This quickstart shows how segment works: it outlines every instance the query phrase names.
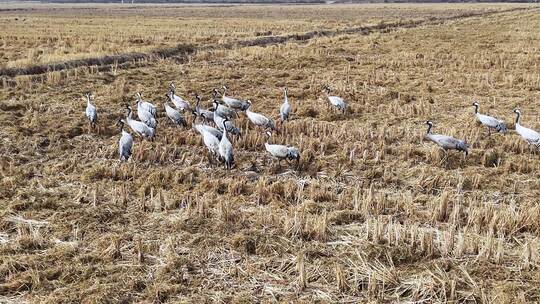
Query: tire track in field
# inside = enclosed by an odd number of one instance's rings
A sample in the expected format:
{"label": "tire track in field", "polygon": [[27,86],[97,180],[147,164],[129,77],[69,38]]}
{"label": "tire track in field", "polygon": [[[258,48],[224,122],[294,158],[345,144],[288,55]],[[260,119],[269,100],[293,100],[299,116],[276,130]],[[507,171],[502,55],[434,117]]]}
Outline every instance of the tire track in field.
{"label": "tire track in field", "polygon": [[470,12],[454,16],[438,18],[434,17],[426,19],[374,25],[332,30],[311,31],[303,33],[277,36],[268,36],[245,40],[234,41],[222,44],[202,46],[198,48],[192,45],[182,44],[169,48],[160,49],[147,53],[126,53],[115,55],[110,55],[45,64],[16,68],[6,68],[0,69],[0,78],[12,78],[23,75],[32,76],[37,76],[54,71],[64,71],[81,67],[96,67],[98,71],[104,71],[113,68],[128,68],[140,66],[140,62],[168,58],[172,58],[179,63],[185,62],[190,54],[200,51],[223,49],[230,49],[253,46],[265,46],[296,42],[302,43],[320,37],[327,37],[348,34],[368,35],[374,33],[386,33],[401,29],[414,28],[427,25],[439,25],[450,21],[454,21],[477,17],[485,17],[493,15],[519,11],[526,11],[537,10],[537,8],[527,7],[523,8],[513,8],[505,10],[482,12]]}

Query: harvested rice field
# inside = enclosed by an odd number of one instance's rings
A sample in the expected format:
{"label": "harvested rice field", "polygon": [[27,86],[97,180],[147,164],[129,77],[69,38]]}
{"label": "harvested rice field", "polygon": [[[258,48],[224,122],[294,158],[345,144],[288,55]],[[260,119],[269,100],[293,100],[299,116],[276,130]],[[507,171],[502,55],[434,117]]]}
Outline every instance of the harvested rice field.
{"label": "harvested rice field", "polygon": [[[6,4],[0,15],[0,44],[0,303],[540,303],[540,151],[533,140],[530,145],[520,134],[523,126],[540,132],[540,7],[524,4],[376,4],[207,6]],[[251,101],[248,111],[239,110],[230,118],[241,134],[225,133],[234,154],[232,169],[224,168],[222,158],[209,154],[194,114],[197,93],[201,96],[200,108],[213,110],[213,89],[218,89],[217,101],[222,104],[223,85],[227,96]],[[125,114],[129,104],[139,120],[136,92],[157,107],[154,140],[138,136]],[[191,109],[179,112],[187,126],[176,126],[164,111],[171,82],[176,94],[188,100]],[[427,134],[426,120],[433,123],[432,132],[462,140],[468,152],[441,149]],[[479,103],[479,112],[503,120],[508,132],[489,131],[475,117],[474,101]],[[133,137],[130,159],[121,162],[117,145],[122,135],[117,121],[128,120],[123,129]],[[265,143],[294,146],[300,158],[279,160],[266,150]],[[92,129],[85,114],[88,91],[98,116],[96,126]],[[344,112],[331,104],[324,90],[326,86],[347,104]],[[279,120],[286,87],[292,111],[287,122]],[[256,126],[249,113],[259,113],[272,120],[276,126]],[[520,122],[517,126],[515,108],[520,110]]]}

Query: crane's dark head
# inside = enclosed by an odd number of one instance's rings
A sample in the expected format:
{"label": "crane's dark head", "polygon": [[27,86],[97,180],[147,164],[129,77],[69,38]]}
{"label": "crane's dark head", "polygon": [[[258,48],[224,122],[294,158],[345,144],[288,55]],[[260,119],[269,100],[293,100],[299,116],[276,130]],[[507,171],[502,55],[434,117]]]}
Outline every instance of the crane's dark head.
{"label": "crane's dark head", "polygon": [[323,91],[327,93],[328,95],[330,92],[330,87],[328,85],[324,85],[323,87]]}
{"label": "crane's dark head", "polygon": [[170,91],[171,90],[175,90],[175,86],[174,83],[171,82],[169,86]]}
{"label": "crane's dark head", "polygon": [[268,138],[270,138],[272,136],[272,132],[270,131],[266,131],[265,133]]}
{"label": "crane's dark head", "polygon": [[227,91],[228,89],[224,84],[222,87],[224,91]]}
{"label": "crane's dark head", "polygon": [[136,92],[136,96],[137,100],[139,100],[143,97],[142,96],[140,92]]}
{"label": "crane's dark head", "polygon": [[426,120],[426,125],[430,126],[431,128],[433,125],[432,121],[428,120],[427,122]]}
{"label": "crane's dark head", "polygon": [[513,110],[513,112],[519,115],[521,114],[520,109],[517,108]]}
{"label": "crane's dark head", "polygon": [[473,102],[472,106],[477,107],[479,107],[479,103],[477,102]]}

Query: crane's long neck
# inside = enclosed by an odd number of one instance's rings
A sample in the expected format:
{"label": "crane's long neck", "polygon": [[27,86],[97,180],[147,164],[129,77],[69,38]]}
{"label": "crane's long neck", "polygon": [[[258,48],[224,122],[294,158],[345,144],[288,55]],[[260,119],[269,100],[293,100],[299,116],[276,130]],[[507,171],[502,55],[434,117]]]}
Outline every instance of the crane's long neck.
{"label": "crane's long neck", "polygon": [[521,116],[520,112],[516,112],[517,116],[516,117],[516,124],[519,124],[520,122],[520,114]]}
{"label": "crane's long neck", "polygon": [[87,105],[91,105],[91,100],[90,95],[87,95]]}
{"label": "crane's long neck", "polygon": [[227,139],[227,131],[226,124],[226,120],[224,120],[223,123],[223,131],[222,140]]}
{"label": "crane's long neck", "polygon": [[432,125],[430,123],[428,126],[427,133],[428,135],[431,134]]}
{"label": "crane's long neck", "polygon": [[284,93],[285,104],[286,103],[290,102],[288,100],[287,90],[285,88]]}
{"label": "crane's long neck", "polygon": [[475,114],[478,114],[479,110],[479,108],[478,104],[474,104],[475,110]]}

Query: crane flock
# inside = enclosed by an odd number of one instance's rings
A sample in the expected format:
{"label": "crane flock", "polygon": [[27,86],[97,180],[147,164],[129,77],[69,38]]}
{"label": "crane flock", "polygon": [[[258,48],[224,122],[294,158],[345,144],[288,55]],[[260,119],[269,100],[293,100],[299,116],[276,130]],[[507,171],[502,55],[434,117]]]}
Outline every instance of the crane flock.
{"label": "crane flock", "polygon": [[[212,165],[216,161],[223,164],[225,168],[230,170],[234,165],[234,147],[228,137],[237,136],[243,132],[234,124],[234,120],[242,111],[251,123],[266,132],[265,150],[281,164],[281,160],[290,161],[295,160],[298,165],[300,158],[300,152],[297,147],[269,143],[273,132],[278,132],[275,122],[270,118],[262,114],[252,111],[252,101],[225,96],[228,90],[227,86],[222,86],[222,93],[217,89],[213,89],[212,109],[204,109],[200,107],[201,97],[195,93],[195,107],[191,107],[189,101],[177,95],[175,85],[171,83],[163,105],[166,117],[176,126],[187,127],[186,112],[194,116],[192,127],[201,135],[203,144],[207,148],[209,161]],[[137,91],[136,96],[137,114],[139,120],[132,119],[132,109],[130,105],[125,106],[127,111],[125,118],[120,118],[117,123],[120,128],[121,136],[118,143],[120,161],[127,161],[131,156],[134,144],[133,136],[123,128],[126,123],[133,133],[144,139],[153,140],[158,126],[157,118],[158,108],[150,102],[142,99],[142,95]],[[458,139],[447,135],[432,133],[433,122],[429,120],[425,122],[428,126],[425,138],[441,147],[446,152],[454,150],[468,154],[470,149],[465,140]],[[493,130],[505,134],[508,130],[505,122],[489,115],[479,113],[479,102],[473,102],[474,112],[477,121],[487,128],[489,136]],[[530,145],[540,148],[540,133],[534,130],[521,125],[521,113],[520,109],[515,109],[516,118],[515,125],[516,132]],[[95,128],[97,123],[97,107],[91,102],[92,93],[85,93],[87,104],[85,113],[91,129]],[[292,109],[288,96],[288,90],[284,87],[284,100],[279,109],[279,120],[282,125],[291,118]],[[330,95],[330,86],[324,86],[323,90],[331,106],[342,113],[346,113],[347,103],[340,97]]]}

